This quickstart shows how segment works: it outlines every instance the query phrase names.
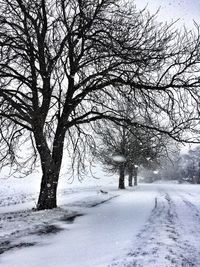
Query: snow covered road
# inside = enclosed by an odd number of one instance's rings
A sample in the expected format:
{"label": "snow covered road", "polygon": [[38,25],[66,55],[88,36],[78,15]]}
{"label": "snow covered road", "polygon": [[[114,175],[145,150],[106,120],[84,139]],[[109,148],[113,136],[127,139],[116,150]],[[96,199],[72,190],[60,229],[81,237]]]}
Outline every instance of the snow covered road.
{"label": "snow covered road", "polygon": [[[85,192],[76,190],[74,194],[66,195],[63,196],[61,210],[56,210],[55,213],[48,213],[49,219],[44,223],[52,223],[62,230],[53,235],[31,235],[30,231],[26,231],[24,236],[20,235],[20,239],[30,243],[34,241],[35,245],[25,248],[11,249],[0,256],[0,264],[1,267],[86,267],[105,267],[122,266],[129,267],[133,266],[140,267],[200,267],[200,230],[199,226],[200,222],[200,187],[196,185],[158,184],[142,184],[136,188],[123,191],[119,191],[109,188],[103,188],[108,190],[108,194],[99,194],[94,188]],[[69,224],[67,220],[60,220],[63,216],[63,211],[69,214],[75,212],[82,215],[76,218],[73,223]],[[44,217],[45,213],[40,213],[27,218],[29,223],[33,223],[33,217],[36,216],[40,220],[40,216]],[[0,219],[5,218],[4,214],[1,207]],[[12,226],[17,227],[18,218]],[[5,240],[5,236],[2,233],[2,239]],[[1,225],[6,228],[6,223]]]}
{"label": "snow covered road", "polygon": [[174,186],[158,186],[157,205],[152,211],[148,220],[144,227],[137,236],[137,238],[130,252],[122,259],[116,260],[117,261],[109,266],[127,266],[147,267],[145,266],[154,267],[181,267],[179,266],[188,267],[192,266],[199,267],[200,265],[200,250],[199,246],[200,242],[200,232],[199,228],[200,218],[200,199],[198,194],[192,194],[186,191],[182,191],[183,187],[178,185]]}

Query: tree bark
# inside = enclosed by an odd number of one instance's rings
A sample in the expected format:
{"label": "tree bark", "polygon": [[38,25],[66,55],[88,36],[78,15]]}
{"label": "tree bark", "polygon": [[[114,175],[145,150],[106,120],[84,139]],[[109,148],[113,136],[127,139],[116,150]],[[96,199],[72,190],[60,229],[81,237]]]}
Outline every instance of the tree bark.
{"label": "tree bark", "polygon": [[57,173],[57,174],[51,171],[47,171],[49,172],[43,173],[42,178],[40,190],[40,192],[37,205],[37,210],[52,209],[57,207],[57,188],[59,176],[59,173]]}
{"label": "tree bark", "polygon": [[[56,155],[55,151],[53,154],[56,157],[49,157],[44,160],[44,156],[40,157],[43,158],[42,165],[42,170],[43,172],[39,196],[37,206],[37,210],[52,209],[57,207],[57,189],[60,171],[61,166],[62,162],[63,151],[63,147],[62,145],[58,147],[60,147],[59,154]],[[55,149],[58,150],[58,148]]]}
{"label": "tree bark", "polygon": [[133,185],[133,176],[134,178],[134,186],[137,186],[138,185],[137,176],[137,171],[138,171],[136,167],[130,167],[129,170],[129,180],[128,178],[129,186],[132,187]]}
{"label": "tree bark", "polygon": [[131,167],[129,170],[129,175],[128,182],[130,187],[134,186],[133,185],[133,170]]}
{"label": "tree bark", "polygon": [[122,164],[119,168],[119,187],[117,188],[121,189],[125,189],[125,166],[123,165]]}
{"label": "tree bark", "polygon": [[40,155],[41,164],[42,170],[42,177],[40,191],[37,206],[37,210],[52,209],[57,207],[57,189],[60,171],[61,165],[62,163],[63,151],[65,132],[57,128],[57,131],[54,140],[52,153],[48,146],[45,138],[41,131],[38,130],[35,134],[35,137],[37,149]]}
{"label": "tree bark", "polygon": [[134,186],[137,186],[138,185],[137,176],[137,172],[134,177]]}
{"label": "tree bark", "polygon": [[135,166],[134,171],[134,186],[137,186],[138,185],[138,181],[137,176],[138,170]]}

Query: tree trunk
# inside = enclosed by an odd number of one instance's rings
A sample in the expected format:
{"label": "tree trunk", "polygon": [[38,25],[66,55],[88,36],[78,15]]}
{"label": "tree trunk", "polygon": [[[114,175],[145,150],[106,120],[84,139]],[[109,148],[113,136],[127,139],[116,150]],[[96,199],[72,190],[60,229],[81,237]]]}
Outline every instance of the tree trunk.
{"label": "tree trunk", "polygon": [[125,169],[124,165],[121,165],[119,168],[119,187],[117,188],[121,189],[125,189]]}
{"label": "tree trunk", "polygon": [[197,180],[197,184],[200,184],[200,174],[198,174]]}
{"label": "tree trunk", "polygon": [[43,173],[42,178],[40,190],[40,192],[37,205],[37,210],[52,209],[57,207],[57,188],[59,176],[59,173],[56,172],[52,170]]}
{"label": "tree trunk", "polygon": [[137,177],[137,173],[134,177],[134,186],[137,186],[138,184]]}
{"label": "tree trunk", "polygon": [[129,175],[128,182],[130,187],[134,186],[133,185],[133,170],[131,167],[129,170]]}
{"label": "tree trunk", "polygon": [[63,151],[62,148],[59,152],[58,156],[56,157],[57,161],[53,158],[51,156],[50,160],[48,157],[45,161],[42,162],[42,170],[43,172],[41,184],[39,198],[38,197],[37,209],[40,210],[56,208],[57,206],[57,189],[60,171],[62,160]]}
{"label": "tree trunk", "polygon": [[137,174],[138,170],[135,166],[134,171],[134,186],[137,186],[138,185]]}
{"label": "tree trunk", "polygon": [[199,161],[198,167],[197,180],[197,184],[200,184],[200,163]]}
{"label": "tree trunk", "polygon": [[37,134],[36,135],[36,143],[38,151],[40,155],[41,164],[42,170],[42,178],[41,183],[40,192],[37,205],[37,210],[52,209],[57,207],[57,189],[59,177],[63,154],[64,136],[65,136],[64,131],[60,134],[56,133],[56,136],[54,140],[52,154],[51,152],[44,137],[41,133]]}

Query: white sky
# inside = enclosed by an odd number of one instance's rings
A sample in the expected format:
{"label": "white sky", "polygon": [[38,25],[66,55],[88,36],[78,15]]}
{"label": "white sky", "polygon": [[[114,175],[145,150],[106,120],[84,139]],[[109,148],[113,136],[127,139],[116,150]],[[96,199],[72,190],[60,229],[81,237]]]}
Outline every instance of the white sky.
{"label": "white sky", "polygon": [[[196,23],[200,25],[200,0],[134,0],[137,9],[142,9],[146,6],[147,10],[149,10],[151,14],[155,13],[159,10],[157,17],[160,21],[166,21],[170,22],[171,21],[175,21],[178,19],[177,25],[181,25],[180,26],[184,25],[188,27],[189,28],[193,28],[194,24],[193,19]],[[189,147],[189,145],[185,145],[182,149],[182,153],[184,153],[188,151]],[[190,147],[194,147],[197,145],[193,145]]]}
{"label": "white sky", "polygon": [[179,19],[179,24],[184,24],[189,27],[193,27],[193,20],[195,20],[199,25],[200,23],[200,0],[135,0],[135,3],[138,9],[144,8],[147,4],[147,8],[151,13],[155,13],[160,7],[160,10],[158,16],[159,20],[168,21],[175,20]]}

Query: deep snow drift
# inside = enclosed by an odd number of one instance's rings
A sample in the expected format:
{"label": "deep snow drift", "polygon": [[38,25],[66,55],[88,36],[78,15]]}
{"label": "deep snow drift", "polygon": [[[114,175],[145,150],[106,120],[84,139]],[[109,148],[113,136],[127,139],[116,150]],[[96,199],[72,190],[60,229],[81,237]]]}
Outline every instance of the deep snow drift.
{"label": "deep snow drift", "polygon": [[[33,194],[34,188],[25,186],[26,182],[19,182],[14,188],[8,181],[3,181],[0,191],[0,267],[7,267],[95,267],[127,266],[148,267],[179,267],[200,266],[200,232],[199,228],[200,220],[200,187],[196,185],[162,184],[142,184],[135,188],[119,191],[116,188],[118,182],[108,177],[102,181],[93,181],[93,185],[69,185],[66,189],[60,188],[59,195],[59,208],[49,211],[34,212],[31,210],[36,200],[37,194]],[[101,182],[105,185],[100,186]]]}

